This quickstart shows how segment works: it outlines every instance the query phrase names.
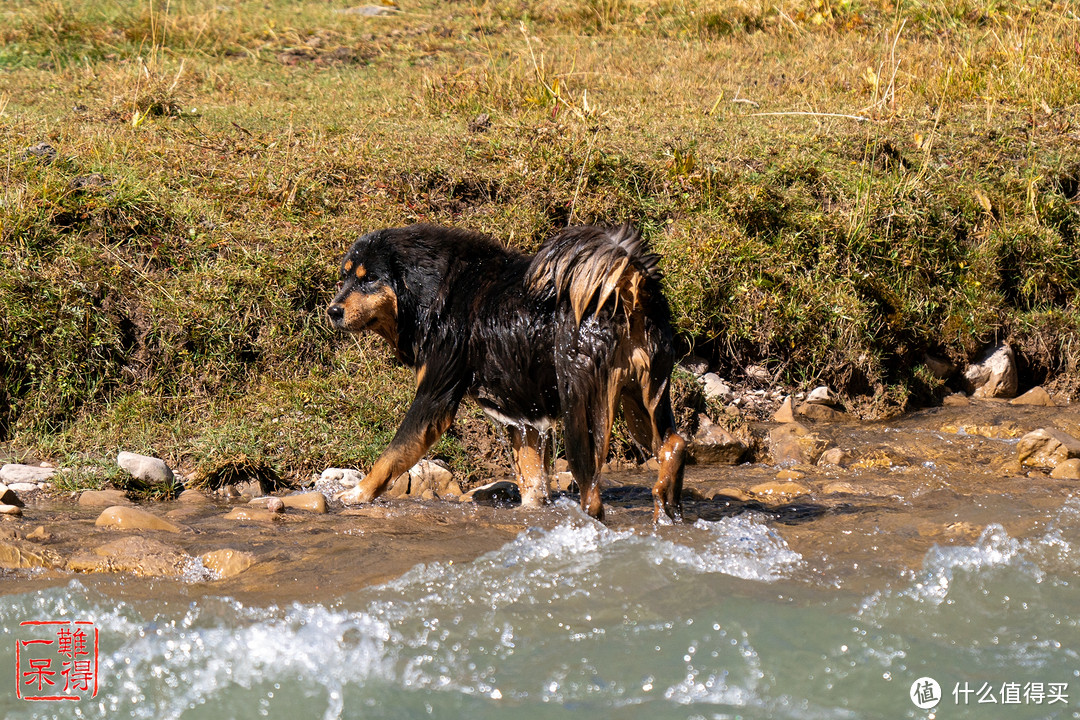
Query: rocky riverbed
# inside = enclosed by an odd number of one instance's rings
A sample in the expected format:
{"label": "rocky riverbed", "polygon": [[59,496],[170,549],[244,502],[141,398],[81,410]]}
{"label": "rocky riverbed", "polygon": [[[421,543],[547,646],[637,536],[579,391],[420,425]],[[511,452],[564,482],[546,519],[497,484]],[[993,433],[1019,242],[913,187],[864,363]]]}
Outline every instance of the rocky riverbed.
{"label": "rocky riverbed", "polygon": [[[446,480],[411,495],[406,488],[369,506],[346,508],[328,499],[331,486],[252,499],[237,493],[184,492],[177,500],[136,503],[117,489],[61,495],[45,480],[2,491],[8,512],[0,518],[0,592],[19,593],[67,583],[77,576],[115,596],[227,596],[260,605],[325,600],[392,579],[420,563],[467,561],[506,544],[529,527],[551,528],[577,512],[574,492],[557,489],[553,505],[534,511],[515,506],[513,493],[498,485],[462,499]],[[1080,415],[1075,408],[956,398],[950,404],[884,422],[866,423],[829,415],[824,421],[802,412],[751,427],[756,442],[766,449],[752,464],[694,464],[687,467],[684,501],[687,523],[757,512],[805,561],[802,571],[829,582],[872,586],[886,576],[917,568],[932,545],[971,544],[988,524],[997,523],[1016,539],[1045,531],[1046,520],[1073,494],[1080,474]],[[650,487],[655,473],[645,466],[604,472],[608,527],[678,539],[686,526],[652,526]]]}

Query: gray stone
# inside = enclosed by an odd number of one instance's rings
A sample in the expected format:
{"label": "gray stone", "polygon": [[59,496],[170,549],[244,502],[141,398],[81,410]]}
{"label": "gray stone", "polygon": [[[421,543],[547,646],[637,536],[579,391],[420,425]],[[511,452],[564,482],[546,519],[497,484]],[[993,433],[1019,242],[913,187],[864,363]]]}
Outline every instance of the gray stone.
{"label": "gray stone", "polygon": [[8,489],[20,493],[32,493],[39,492],[41,489],[37,482],[13,482],[7,485]]}
{"label": "gray stone", "polygon": [[721,426],[714,424],[707,416],[701,415],[699,428],[688,448],[688,454],[693,461],[700,464],[723,464],[732,465],[740,463],[748,450],[747,445],[733,436]]}
{"label": "gray stone", "polygon": [[965,369],[964,377],[969,389],[976,398],[1010,398],[1016,395],[1018,380],[1014,353],[1010,345],[1004,344],[985,352],[977,362],[971,364]]}
{"label": "gray stone", "polygon": [[56,472],[55,468],[48,468],[36,466],[19,464],[5,464],[0,469],[0,482],[5,483],[10,487],[17,483],[28,483],[33,484],[35,490],[38,482],[49,480]]}
{"label": "gray stone", "polygon": [[0,504],[0,515],[5,515],[18,517],[23,515],[22,507],[17,505]]}
{"label": "gray stone", "polygon": [[336,482],[345,487],[353,487],[360,483],[364,477],[364,473],[354,469],[346,468],[328,468],[320,474],[319,481],[330,482]]}
{"label": "gray stone", "polygon": [[714,373],[706,373],[699,378],[704,394],[707,399],[713,400],[723,403],[729,402],[732,398],[733,393],[732,388]]}
{"label": "gray stone", "polygon": [[811,391],[806,398],[806,403],[820,405],[833,406],[837,404],[838,400],[835,394],[826,386],[819,386]]}
{"label": "gray stone", "polygon": [[429,490],[436,494],[441,494],[453,479],[453,474],[449,469],[437,461],[422,459],[408,471],[410,482],[409,495],[420,495]]}
{"label": "gray stone", "polygon": [[117,464],[126,471],[140,484],[147,488],[172,488],[175,484],[175,477],[173,472],[164,461],[153,457],[123,451],[118,454]]}
{"label": "gray stone", "polygon": [[850,460],[850,455],[838,447],[833,447],[826,450],[822,453],[818,461],[818,465],[824,465],[845,466]]}

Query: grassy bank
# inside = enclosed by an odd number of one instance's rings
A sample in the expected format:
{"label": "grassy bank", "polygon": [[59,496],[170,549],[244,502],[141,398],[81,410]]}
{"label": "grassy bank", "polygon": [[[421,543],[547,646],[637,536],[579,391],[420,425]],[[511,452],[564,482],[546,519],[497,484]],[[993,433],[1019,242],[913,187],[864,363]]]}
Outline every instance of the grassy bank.
{"label": "grassy bank", "polygon": [[[11,453],[101,463],[118,448],[153,452],[188,470],[244,456],[296,477],[331,464],[367,464],[390,437],[411,396],[411,373],[391,366],[380,342],[334,336],[322,320],[340,255],[359,231],[422,220],[469,226],[529,249],[567,222],[632,220],[664,254],[668,286],[684,344],[736,380],[747,363],[766,365],[790,386],[830,382],[868,416],[931,400],[943,387],[923,366],[926,352],[961,364],[989,343],[1008,340],[1019,352],[1023,381],[1075,394],[1080,350],[1080,53],[1078,8],[1068,2],[699,2],[695,0],[578,0],[574,2],[410,2],[382,17],[349,12],[349,2],[219,1],[126,2],[13,0],[0,7],[0,435]],[[439,452],[466,468],[462,441],[449,438]]]}

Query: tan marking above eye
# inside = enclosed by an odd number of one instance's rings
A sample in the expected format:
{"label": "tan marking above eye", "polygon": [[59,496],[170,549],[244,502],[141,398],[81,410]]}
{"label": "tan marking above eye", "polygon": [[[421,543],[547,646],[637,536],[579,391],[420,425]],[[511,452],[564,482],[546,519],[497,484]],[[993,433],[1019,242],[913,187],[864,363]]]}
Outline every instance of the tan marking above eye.
{"label": "tan marking above eye", "polygon": [[355,275],[357,279],[362,279],[366,274],[366,268],[361,264],[356,267],[355,271]]}
{"label": "tan marking above eye", "polygon": [[344,264],[344,271],[349,273],[352,269],[354,264],[352,260],[346,260]]}

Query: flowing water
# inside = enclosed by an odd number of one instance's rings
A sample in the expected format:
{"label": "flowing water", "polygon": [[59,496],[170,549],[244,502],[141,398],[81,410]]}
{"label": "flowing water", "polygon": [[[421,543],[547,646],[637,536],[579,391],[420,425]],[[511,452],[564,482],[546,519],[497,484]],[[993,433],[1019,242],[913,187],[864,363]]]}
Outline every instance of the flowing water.
{"label": "flowing water", "polygon": [[[582,516],[568,498],[543,511],[477,509],[470,522],[500,523],[499,532],[472,546],[487,552],[431,554],[400,576],[378,584],[332,582],[335,562],[358,571],[369,559],[349,558],[343,549],[370,536],[380,519],[328,515],[323,524],[279,530],[315,558],[306,576],[277,549],[277,571],[300,579],[284,587],[212,586],[198,579],[148,580],[122,575],[80,575],[33,585],[32,573],[0,581],[25,583],[0,606],[0,653],[14,645],[22,620],[63,618],[92,620],[100,634],[98,697],[77,702],[29,702],[15,699],[15,672],[0,672],[0,710],[5,718],[460,718],[1080,718],[1080,597],[1073,581],[1080,564],[1080,495],[1060,483],[1028,478],[989,488],[995,474],[942,469],[948,453],[1010,451],[1012,441],[939,434],[922,422],[891,431],[918,448],[931,436],[945,447],[936,460],[844,471],[843,478],[878,488],[872,493],[851,492],[834,501],[776,509],[703,501],[687,507],[692,523],[655,527],[641,520],[649,511],[631,492],[612,494],[607,526]],[[775,467],[690,472],[691,486],[775,474]],[[914,682],[926,676],[938,681],[940,703],[921,710],[909,696]],[[877,428],[852,433],[848,443],[898,448],[896,438]],[[426,505],[418,525],[431,526],[433,517],[466,511]]]}

